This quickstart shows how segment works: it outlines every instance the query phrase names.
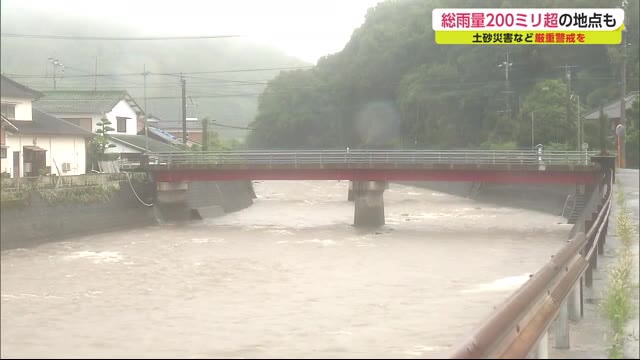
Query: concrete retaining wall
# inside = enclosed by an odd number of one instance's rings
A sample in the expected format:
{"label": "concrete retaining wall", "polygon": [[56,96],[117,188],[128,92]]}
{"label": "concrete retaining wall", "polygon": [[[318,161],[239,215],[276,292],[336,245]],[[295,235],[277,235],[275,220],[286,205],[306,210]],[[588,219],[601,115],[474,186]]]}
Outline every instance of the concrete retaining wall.
{"label": "concrete retaining wall", "polygon": [[[71,236],[119,230],[141,226],[152,225],[158,222],[158,208],[143,206],[136,198],[127,181],[121,181],[119,189],[112,194],[111,199],[105,202],[48,204],[37,192],[30,193],[28,205],[20,207],[3,207],[0,213],[0,249],[26,247],[62,239]],[[251,182],[224,182],[195,182],[189,184],[187,205],[197,214],[196,218],[217,216],[248,207],[253,204]],[[138,195],[147,203],[153,202],[155,187],[153,183],[134,183],[134,187]]]}
{"label": "concrete retaining wall", "polygon": [[576,185],[544,184],[506,184],[484,183],[454,182],[403,182],[402,184],[421,187],[458,196],[470,197],[480,202],[489,203],[503,206],[507,206],[539,211],[555,215],[561,215],[563,207],[568,195],[575,195]]}
{"label": "concrete retaining wall", "polygon": [[[3,207],[0,213],[1,227],[1,233],[0,244],[2,249],[25,247],[60,239],[68,236],[118,230],[125,228],[154,224],[155,220],[152,209],[139,203],[132,191],[128,182],[120,182],[120,188],[113,193],[110,200],[105,202],[48,204],[37,192],[31,192],[26,206],[14,207]],[[152,188],[148,183],[134,185],[139,196],[144,199],[153,199]]]}

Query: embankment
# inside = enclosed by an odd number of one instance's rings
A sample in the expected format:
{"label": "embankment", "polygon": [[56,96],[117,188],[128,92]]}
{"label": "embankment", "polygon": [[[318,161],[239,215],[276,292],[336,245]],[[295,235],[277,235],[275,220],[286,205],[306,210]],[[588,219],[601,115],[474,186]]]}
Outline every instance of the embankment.
{"label": "embankment", "polygon": [[[459,196],[469,197],[479,202],[538,211],[559,216],[563,214],[563,209],[567,202],[567,198],[575,196],[576,190],[576,185],[567,185],[551,184],[547,185],[537,184],[504,184],[482,183],[452,182],[414,182],[408,183],[406,182],[402,184],[426,188],[436,191]],[[566,208],[564,212],[565,217],[569,215],[571,208]]]}
{"label": "embankment", "polygon": [[[3,180],[2,196],[0,216],[0,249],[27,247],[58,240],[72,236],[111,231],[157,224],[157,210],[142,203],[154,203],[155,185],[145,177],[138,176],[130,180],[112,175],[87,175],[65,179],[66,184],[57,184],[57,187],[47,180],[25,181],[19,187],[9,181]],[[250,182],[222,182],[196,182],[189,184],[187,204],[195,218],[211,217],[220,215],[250,206],[254,195]]]}

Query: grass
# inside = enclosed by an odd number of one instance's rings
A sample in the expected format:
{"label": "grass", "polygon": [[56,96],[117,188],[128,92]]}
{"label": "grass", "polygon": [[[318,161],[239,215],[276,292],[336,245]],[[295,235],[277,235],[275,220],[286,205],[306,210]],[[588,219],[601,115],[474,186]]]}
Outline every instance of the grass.
{"label": "grass", "polygon": [[602,309],[609,323],[611,332],[611,343],[608,352],[608,357],[612,359],[618,359],[623,357],[623,353],[625,338],[624,329],[626,322],[630,319],[633,314],[632,296],[634,289],[637,289],[637,284],[632,283],[632,278],[633,258],[631,248],[632,239],[636,237],[636,232],[625,207],[625,200],[623,191],[616,192],[616,200],[619,206],[619,210],[616,217],[616,230],[622,245],[618,253],[618,257],[613,267],[609,272],[606,296],[601,304]]}

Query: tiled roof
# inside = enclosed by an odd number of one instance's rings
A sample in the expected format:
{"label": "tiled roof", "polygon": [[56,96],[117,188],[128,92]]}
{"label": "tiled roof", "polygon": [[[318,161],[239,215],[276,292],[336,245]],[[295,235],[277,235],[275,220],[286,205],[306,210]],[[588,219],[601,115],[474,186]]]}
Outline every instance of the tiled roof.
{"label": "tiled roof", "polygon": [[[620,100],[612,102],[603,107],[603,111],[608,119],[620,119]],[[639,92],[631,92],[629,95],[625,96],[625,109],[630,109],[633,103],[639,96]],[[585,119],[590,120],[598,120],[600,116],[600,109],[597,109],[585,116]]]}
{"label": "tiled roof", "polygon": [[[145,150],[145,135],[133,135],[113,134],[109,134],[113,141],[118,142],[141,151]],[[180,149],[151,138],[149,138],[149,151],[154,152],[171,152],[180,151]]]}
{"label": "tiled roof", "polygon": [[142,110],[125,90],[115,90],[113,91],[45,91],[43,98],[34,103],[34,106],[46,112],[54,114],[67,114],[71,113],[84,114],[104,114],[111,111],[120,100],[125,99],[129,104],[137,113],[141,114]]}
{"label": "tiled roof", "polygon": [[0,96],[5,97],[26,98],[35,99],[40,98],[43,94],[39,92],[17,82],[3,75],[0,75]]}
{"label": "tiled roof", "polygon": [[73,124],[45,113],[34,108],[32,112],[33,116],[33,121],[10,121],[18,130],[20,134],[49,135],[65,135],[91,137],[91,133]]}

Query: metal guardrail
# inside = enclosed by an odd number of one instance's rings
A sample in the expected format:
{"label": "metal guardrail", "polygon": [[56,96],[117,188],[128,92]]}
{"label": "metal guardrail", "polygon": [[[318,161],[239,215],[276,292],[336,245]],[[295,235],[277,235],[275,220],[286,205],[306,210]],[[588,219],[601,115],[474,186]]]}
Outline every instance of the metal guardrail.
{"label": "metal guardrail", "polygon": [[[579,319],[582,315],[582,277],[585,285],[591,287],[592,271],[597,265],[597,254],[602,254],[608,225],[608,220],[611,207],[613,173],[592,194],[593,198],[601,200],[595,208],[587,208],[586,232],[577,232],[560,251],[497,309],[490,317],[480,324],[467,340],[455,349],[449,358],[525,358],[532,355],[538,358],[547,358],[547,332],[553,321],[556,320],[556,330],[555,339],[557,348],[569,348],[569,329],[568,318]],[[593,218],[593,210],[597,210],[597,217]]]}
{"label": "metal guardrail", "polygon": [[358,150],[316,150],[292,151],[282,150],[275,151],[267,150],[263,151],[255,150],[252,151],[192,152],[175,152],[153,153],[149,154],[150,164],[167,166],[192,164],[205,165],[324,165],[396,164],[400,165],[423,164],[498,164],[541,165],[590,165],[590,158],[597,152],[569,151],[505,150]]}

